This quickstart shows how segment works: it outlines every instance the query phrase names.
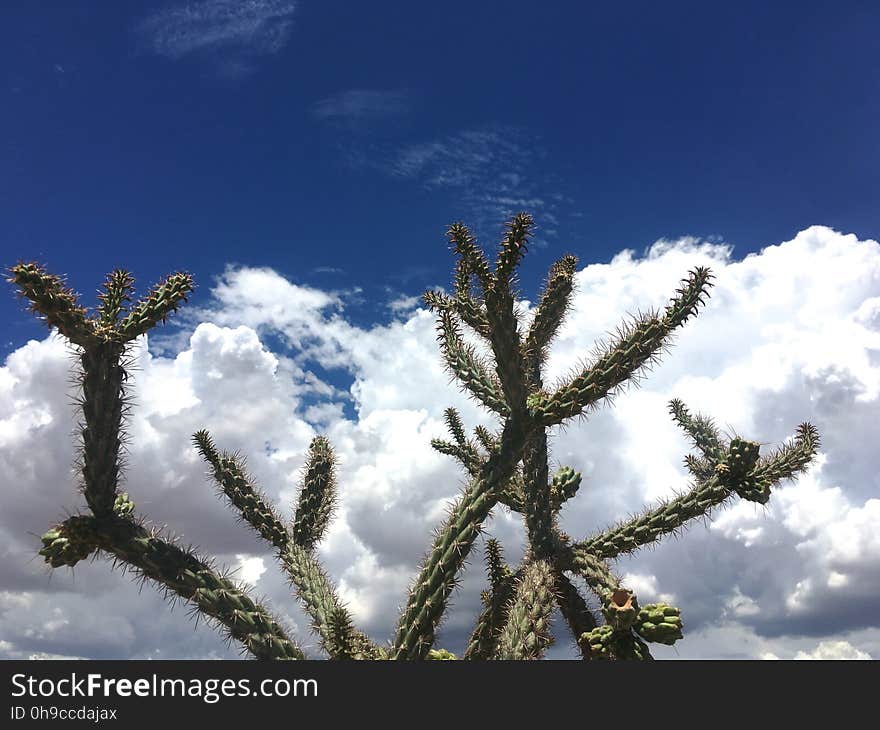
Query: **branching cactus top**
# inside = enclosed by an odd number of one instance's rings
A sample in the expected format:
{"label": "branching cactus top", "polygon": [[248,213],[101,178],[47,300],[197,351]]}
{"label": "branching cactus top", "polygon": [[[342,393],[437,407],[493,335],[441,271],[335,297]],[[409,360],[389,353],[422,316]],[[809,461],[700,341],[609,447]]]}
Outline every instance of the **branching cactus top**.
{"label": "branching cactus top", "polygon": [[[549,474],[547,429],[597,408],[656,361],[677,328],[696,315],[708,296],[713,274],[701,266],[690,271],[664,309],[638,315],[584,367],[548,392],[541,377],[549,346],[569,309],[577,260],[566,255],[551,267],[530,325],[526,328],[515,311],[514,276],[534,228],[531,216],[520,213],[508,223],[493,265],[464,225],[452,224],[447,235],[457,259],[452,294],[426,292],[424,302],[437,315],[438,340],[444,363],[464,389],[502,420],[497,433],[478,426],[470,438],[455,408],[444,412],[451,440],[434,439],[433,448],[458,460],[470,478],[420,566],[390,641],[381,645],[359,630],[316,557],[316,549],[332,516],[337,497],[335,457],[330,443],[323,436],[312,440],[295,517],[287,525],[247,474],[239,457],[218,450],[205,429],[194,434],[193,442],[225,499],[270,544],[306,610],[322,648],[331,659],[457,659],[452,653],[435,646],[436,633],[460,574],[491,511],[500,504],[522,515],[528,547],[520,565],[508,566],[496,540],[486,540],[487,587],[482,595],[483,605],[461,659],[539,659],[553,640],[550,615],[557,606],[584,659],[651,660],[650,643],[672,644],[683,636],[681,609],[663,603],[640,605],[636,594],[620,582],[609,561],[657,541],[734,497],[766,504],[774,485],[806,470],[820,443],[815,427],[801,423],[793,439],[771,454],[760,454],[758,443],[737,437],[725,441],[709,417],[692,415],[681,400],[670,401],[670,413],[697,449],[684,460],[692,479],[684,493],[606,530],[576,542],[559,529],[559,512],[578,492],[582,476],[568,466]],[[91,317],[60,278],[29,262],[12,267],[9,278],[36,313],[78,348],[81,370],[81,487],[89,512],[70,517],[43,534],[40,554],[51,567],[72,566],[97,551],[189,602],[256,659],[303,659],[304,653],[266,608],[204,559],[146,524],[120,486],[119,456],[126,409],[127,349],[131,341],[166,319],[193,292],[193,279],[186,273],[173,274],[132,305],[133,277],[120,269],[107,276],[97,312]],[[487,360],[464,341],[464,327],[483,340],[492,356]],[[572,577],[583,578],[602,610],[597,616]]]}

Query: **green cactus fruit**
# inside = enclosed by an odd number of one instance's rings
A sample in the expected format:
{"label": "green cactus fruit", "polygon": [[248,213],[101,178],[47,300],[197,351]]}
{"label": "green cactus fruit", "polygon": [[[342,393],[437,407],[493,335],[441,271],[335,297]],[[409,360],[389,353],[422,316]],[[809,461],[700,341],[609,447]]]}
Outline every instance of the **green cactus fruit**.
{"label": "green cactus fruit", "polygon": [[770,486],[762,480],[758,480],[753,477],[746,477],[735,489],[738,495],[743,499],[761,504],[767,504],[770,497]]}
{"label": "green cactus fruit", "polygon": [[581,635],[579,645],[585,650],[588,657],[593,660],[648,660],[652,659],[647,645],[629,630],[617,631],[611,625],[606,624]]}
{"label": "green cactus fruit", "polygon": [[577,492],[580,486],[582,478],[580,473],[567,466],[563,466],[556,471],[552,479],[551,492],[555,502],[554,506],[557,510],[566,501],[574,496]]}
{"label": "green cactus fruit", "polygon": [[663,603],[645,605],[639,612],[633,627],[644,639],[653,642],[671,645],[683,637],[682,631],[683,627],[679,608]]}
{"label": "green cactus fruit", "polygon": [[624,588],[619,588],[610,592],[607,597],[602,611],[608,625],[615,631],[620,631],[630,628],[633,624],[639,611],[637,599],[633,592]]}
{"label": "green cactus fruit", "polygon": [[748,473],[753,469],[757,462],[759,453],[759,443],[752,441],[748,441],[737,437],[731,440],[729,451],[728,461],[731,471],[736,474],[743,475]]}
{"label": "green cactus fruit", "polygon": [[86,541],[77,539],[76,530],[77,523],[76,518],[71,518],[66,524],[63,530],[55,527],[46,532],[41,538],[43,546],[39,553],[51,567],[56,568],[64,566],[73,567],[81,560],[89,556],[95,548]]}
{"label": "green cactus fruit", "polygon": [[612,639],[614,630],[610,625],[606,624],[581,634],[578,644],[587,651],[586,652],[591,659],[613,659],[613,643]]}
{"label": "green cactus fruit", "polygon": [[451,660],[457,660],[456,655],[444,649],[431,649],[427,655],[426,660],[446,661]]}
{"label": "green cactus fruit", "polygon": [[114,503],[114,513],[123,518],[129,516],[133,513],[135,506],[127,493],[121,493],[116,496]]}

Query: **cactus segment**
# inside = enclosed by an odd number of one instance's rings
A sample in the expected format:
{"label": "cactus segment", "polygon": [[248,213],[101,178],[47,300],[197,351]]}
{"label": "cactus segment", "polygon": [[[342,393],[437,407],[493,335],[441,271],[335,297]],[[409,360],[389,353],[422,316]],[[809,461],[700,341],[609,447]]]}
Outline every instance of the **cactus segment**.
{"label": "cactus segment", "polygon": [[336,500],[335,458],[328,440],[322,437],[316,437],[311,443],[301,492],[291,532],[294,541],[307,550],[313,550],[317,544],[321,540],[330,521]]}
{"label": "cactus segment", "polygon": [[508,611],[507,621],[498,638],[495,658],[499,660],[519,660],[540,658],[545,648],[553,642],[549,629],[550,617],[555,601],[553,572],[550,563],[544,560],[537,560],[527,566],[516,588],[513,601]]}

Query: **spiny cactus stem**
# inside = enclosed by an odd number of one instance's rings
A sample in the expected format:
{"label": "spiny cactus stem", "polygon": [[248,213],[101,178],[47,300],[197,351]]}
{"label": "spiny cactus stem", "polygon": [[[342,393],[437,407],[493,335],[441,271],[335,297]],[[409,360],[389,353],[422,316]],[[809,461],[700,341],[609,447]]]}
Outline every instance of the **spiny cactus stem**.
{"label": "spiny cactus stem", "polygon": [[311,441],[303,482],[291,532],[294,542],[311,551],[321,540],[330,521],[336,500],[335,456],[327,438],[317,437]]}
{"label": "spiny cactus stem", "polygon": [[509,415],[509,407],[500,383],[491,376],[473,348],[463,343],[460,333],[452,314],[448,312],[441,312],[438,322],[438,338],[448,369],[468,390],[486,406],[503,417]]}
{"label": "spiny cactus stem", "polygon": [[[214,478],[230,501],[240,512],[242,516],[259,534],[276,548],[281,562],[312,620],[312,627],[320,637],[325,650],[333,657],[355,644],[367,651],[366,641],[357,639],[355,633],[343,640],[338,633],[343,626],[351,624],[350,617],[333,590],[328,577],[307,547],[292,539],[288,531],[244,471],[236,458],[218,453],[207,431],[202,430],[194,434],[193,440],[202,455],[214,468]],[[310,461],[305,482],[329,479],[332,472],[332,460],[328,460],[327,444],[320,438],[312,442]],[[348,622],[341,621],[344,616]]]}
{"label": "spiny cactus stem", "polygon": [[719,459],[723,458],[724,452],[720,435],[711,419],[701,416],[692,416],[682,401],[678,399],[672,399],[669,403],[669,410],[677,424],[684,430],[703,455],[713,466]]}
{"label": "spiny cactus stem", "polygon": [[595,617],[577,588],[563,572],[554,567],[554,575],[557,604],[564,619],[568,625],[581,653],[583,659],[589,659],[589,650],[581,644],[579,640],[582,634],[592,631],[598,625]]}
{"label": "spiny cactus stem", "polygon": [[525,415],[527,390],[526,385],[526,375],[522,356],[520,350],[520,335],[518,330],[513,300],[506,282],[501,282],[499,290],[487,292],[486,296],[487,306],[487,316],[491,326],[490,335],[490,343],[494,356],[497,374],[503,391],[504,399],[511,413],[521,416]]}
{"label": "spiny cactus stem", "polygon": [[481,477],[474,480],[453,508],[444,528],[438,533],[431,551],[424,562],[399,621],[392,654],[396,659],[423,659],[432,647],[436,627],[446,607],[446,603],[455,583],[455,578],[465,561],[485,519],[497,501],[494,490],[510,478],[529,432],[526,425],[514,419],[508,419],[503,430],[499,448],[485,463]]}
{"label": "spiny cactus stem", "polygon": [[[609,559],[635,550],[681,528],[686,522],[706,514],[735,494],[743,482],[742,476],[719,468],[710,478],[696,485],[688,492],[628,522],[604,532],[599,535],[571,546],[576,553],[589,553],[600,559]],[[798,430],[798,434],[793,443],[786,444],[770,459],[758,462],[748,477],[750,482],[765,484],[767,488],[781,479],[790,477],[806,468],[818,448],[818,437],[814,428],[809,424],[803,424]]]}
{"label": "spiny cactus stem", "polygon": [[61,335],[80,347],[86,347],[94,344],[98,341],[93,323],[88,319],[86,310],[78,302],[75,293],[65,286],[61,277],[49,273],[41,266],[35,263],[20,263],[10,269],[8,281],[16,286],[20,295],[31,301],[31,310],[41,316],[49,327],[55,327]]}
{"label": "spiny cactus stem", "polygon": [[580,414],[587,408],[605,398],[625,381],[634,376],[647,364],[656,358],[674,330],[695,314],[710,286],[711,274],[708,269],[696,268],[678,291],[678,295],[666,308],[662,316],[654,314],[643,316],[631,327],[626,327],[621,338],[610,347],[590,366],[559,386],[552,395],[536,398],[532,404],[535,414],[548,427]]}
{"label": "spiny cactus stem", "polygon": [[528,564],[516,589],[513,602],[508,612],[507,622],[498,637],[495,658],[501,660],[538,659],[551,641],[549,630],[550,615],[555,601],[553,573],[550,563],[545,560],[537,560]]}
{"label": "spiny cactus stem", "polygon": [[522,577],[522,568],[503,580],[497,589],[491,592],[487,603],[477,620],[474,628],[469,638],[463,658],[467,660],[486,660],[491,659],[497,649],[497,638],[506,621],[507,613],[511,603],[517,586]]}
{"label": "spiny cactus stem", "polygon": [[134,289],[134,280],[130,272],[118,269],[108,275],[103,286],[104,292],[98,295],[101,304],[99,315],[98,324],[106,333],[113,330],[126,304],[131,301],[131,296]]}
{"label": "spiny cactus stem", "polygon": [[82,461],[83,491],[86,501],[95,516],[102,517],[112,512],[119,478],[120,435],[122,424],[124,400],[124,384],[127,379],[127,374],[121,362],[125,349],[124,345],[109,339],[83,349],[80,358],[82,369],[81,379],[83,395],[81,405],[84,421],[81,431],[83,452]]}
{"label": "spiny cactus stem", "polygon": [[534,317],[523,345],[523,351],[528,360],[528,370],[538,372],[543,361],[544,351],[555,335],[562,323],[569,307],[573,284],[573,279],[578,259],[573,256],[565,256],[554,264],[550,271]]}
{"label": "spiny cactus stem", "polygon": [[[304,654],[287,636],[276,620],[233,582],[217,574],[204,562],[191,553],[153,534],[133,521],[112,517],[103,518],[73,517],[46,535],[58,534],[56,540],[69,538],[91,551],[100,550],[114,557],[170,591],[195,604],[201,612],[221,623],[233,638],[239,641],[258,659],[305,659]],[[41,553],[45,555],[53,550],[50,542]]]}
{"label": "spiny cactus stem", "polygon": [[550,559],[553,555],[553,537],[552,533],[553,517],[550,496],[547,456],[547,439],[545,430],[539,427],[526,443],[523,462],[525,520],[527,528],[529,543],[537,559]]}

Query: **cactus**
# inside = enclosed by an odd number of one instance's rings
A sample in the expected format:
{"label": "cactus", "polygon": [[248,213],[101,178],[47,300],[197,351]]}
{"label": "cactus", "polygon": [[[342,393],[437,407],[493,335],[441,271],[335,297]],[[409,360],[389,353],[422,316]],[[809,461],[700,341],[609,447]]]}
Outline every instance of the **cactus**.
{"label": "cactus", "polygon": [[[638,315],[586,365],[550,390],[541,379],[549,347],[570,306],[577,260],[568,254],[552,266],[528,329],[515,312],[514,276],[532,235],[533,219],[523,212],[510,220],[493,266],[463,223],[451,225],[447,236],[456,257],[453,293],[426,292],[423,302],[435,313],[442,360],[463,389],[501,420],[497,433],[478,425],[470,438],[455,408],[444,413],[451,440],[433,439],[433,448],[459,461],[469,480],[425,556],[400,613],[394,637],[381,647],[357,627],[315,555],[337,501],[335,455],[328,439],[318,436],[311,443],[298,504],[291,524],[285,524],[234,453],[219,451],[207,430],[197,431],[192,438],[223,498],[270,545],[310,617],[314,631],[329,658],[343,660],[452,660],[458,657],[436,645],[436,632],[461,572],[493,509],[500,506],[522,516],[528,548],[519,566],[508,565],[496,540],[486,541],[488,588],[483,594],[483,608],[460,659],[537,659],[554,640],[550,619],[555,605],[585,659],[651,660],[649,643],[672,644],[683,637],[680,608],[660,603],[642,606],[613,570],[610,561],[658,541],[735,497],[766,504],[774,484],[806,470],[820,446],[817,431],[808,422],[800,425],[794,438],[774,453],[762,455],[758,443],[738,437],[725,441],[709,417],[692,414],[677,398],[669,403],[672,416],[697,449],[684,460],[693,482],[677,497],[579,541],[559,530],[559,514],[581,485],[582,475],[565,465],[551,475],[548,466],[548,429],[596,410],[659,358],[677,329],[698,313],[711,289],[713,274],[701,266],[690,271],[664,309]],[[97,312],[92,317],[60,279],[33,262],[12,266],[9,279],[32,309],[76,348],[81,368],[81,486],[88,512],[72,516],[44,533],[39,553],[51,567],[71,566],[98,552],[187,601],[258,659],[301,659],[306,655],[268,611],[205,559],[147,525],[127,493],[120,491],[120,451],[127,408],[128,350],[131,341],[166,320],[195,288],[187,273],[172,274],[133,305],[133,277],[120,269],[107,276]],[[462,339],[465,326],[485,342],[492,356],[484,358]],[[582,580],[599,604],[602,625],[577,584]]]}

